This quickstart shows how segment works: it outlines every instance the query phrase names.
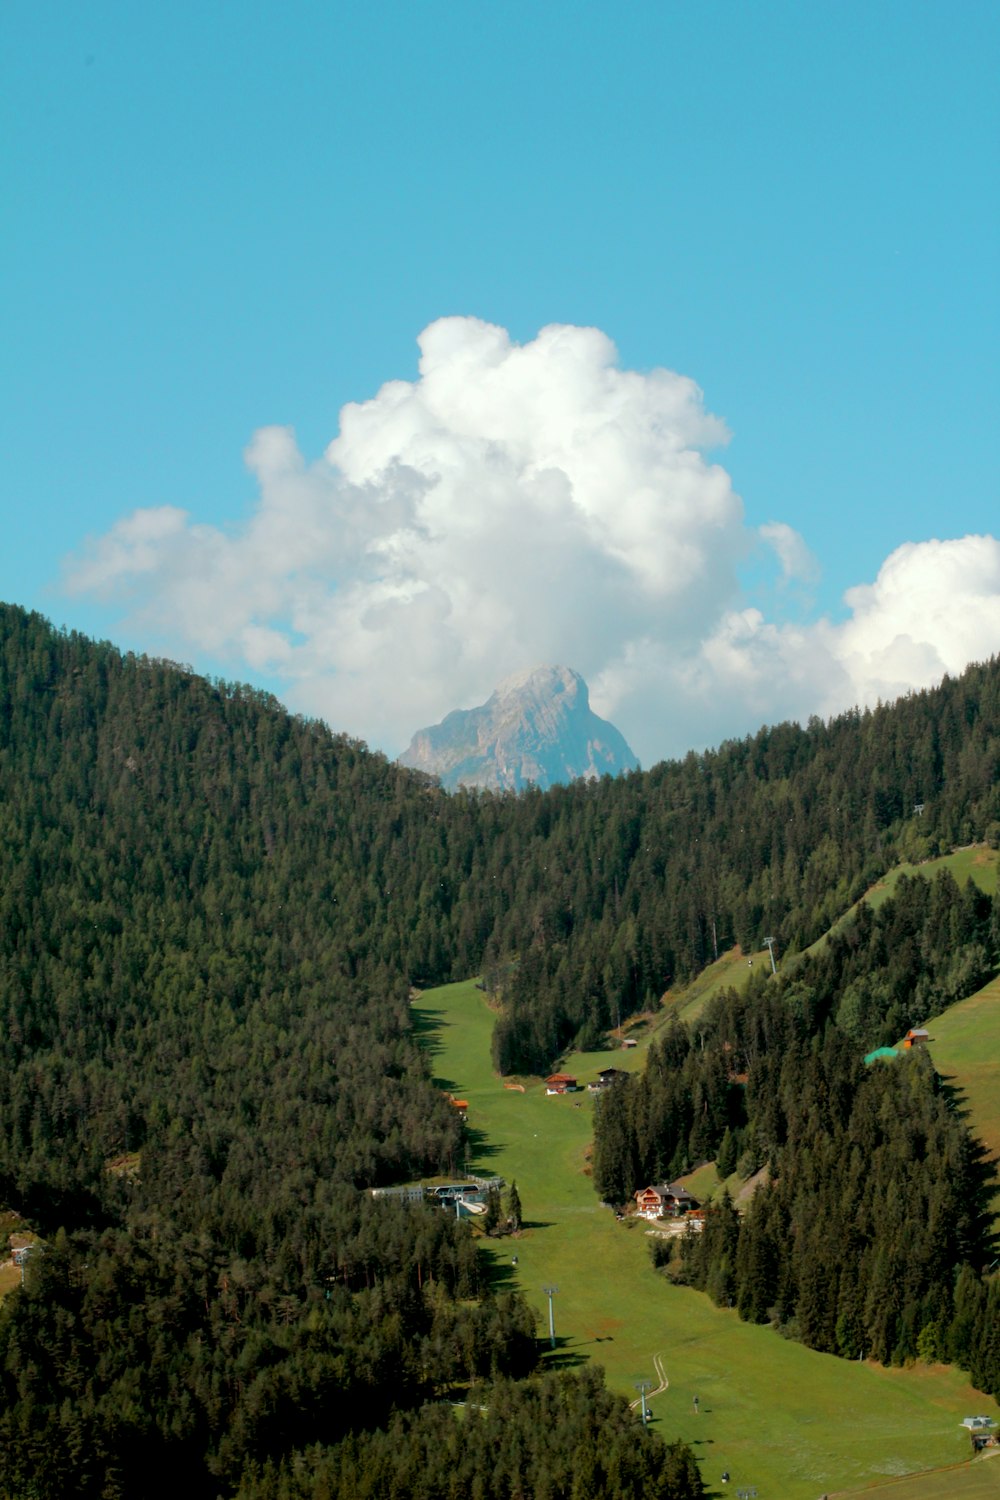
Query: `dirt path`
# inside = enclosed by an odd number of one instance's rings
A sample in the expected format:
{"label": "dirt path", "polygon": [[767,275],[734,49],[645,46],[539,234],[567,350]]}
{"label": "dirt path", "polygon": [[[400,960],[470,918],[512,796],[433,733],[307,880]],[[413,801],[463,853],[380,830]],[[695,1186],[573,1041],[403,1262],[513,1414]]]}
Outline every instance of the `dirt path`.
{"label": "dirt path", "polygon": [[[646,1402],[668,1390],[669,1380],[666,1374],[661,1354],[655,1354],[652,1359],[655,1374],[660,1383],[656,1388],[646,1392]],[[630,1402],[630,1408],[634,1409],[640,1406],[642,1402],[642,1396]]]}

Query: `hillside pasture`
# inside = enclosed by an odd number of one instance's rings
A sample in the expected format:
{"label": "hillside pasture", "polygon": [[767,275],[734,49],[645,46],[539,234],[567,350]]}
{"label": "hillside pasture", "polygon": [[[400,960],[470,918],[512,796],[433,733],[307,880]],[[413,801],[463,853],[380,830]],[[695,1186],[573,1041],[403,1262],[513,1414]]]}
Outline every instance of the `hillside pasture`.
{"label": "hillside pasture", "polygon": [[983,845],[971,845],[948,854],[916,864],[905,862],[895,866],[861,898],[876,910],[892,894],[901,877],[905,875],[909,878],[920,877],[931,881],[942,870],[948,869],[960,887],[971,878],[985,894],[994,895],[997,889],[1000,852]]}
{"label": "hillside pasture", "polygon": [[828,941],[831,934],[836,932],[848,922],[862,901],[874,910],[878,910],[893,893],[902,877],[932,879],[942,870],[948,869],[961,887],[971,878],[985,894],[994,895],[997,889],[1000,851],[995,851],[984,845],[972,845],[918,864],[903,862],[895,866],[865,892],[863,896],[840,916],[825,933],[802,951],[805,955],[821,950]]}
{"label": "hillside pasture", "polygon": [[689,984],[668,990],[661,1000],[666,1011],[689,1023],[697,1019],[713,997],[729,986],[742,990],[756,966],[763,966],[767,973],[770,969],[770,958],[767,948],[747,954],[736,945],[698,974]]}
{"label": "hillside pasture", "polygon": [[[507,1089],[491,1069],[489,1043],[494,1016],[472,981],[424,992],[413,1004],[417,1030],[430,1048],[438,1083],[469,1100],[469,1170],[516,1179],[524,1213],[525,1231],[515,1239],[481,1242],[499,1287],[518,1287],[538,1310],[540,1334],[547,1328],[547,1306],[541,1287],[553,1285],[557,1347],[545,1359],[568,1368],[593,1360],[604,1366],[610,1387],[634,1399],[636,1380],[654,1378],[653,1355],[662,1356],[670,1388],[652,1401],[653,1420],[667,1439],[679,1436],[694,1445],[711,1494],[726,1493],[719,1483],[723,1469],[731,1474],[730,1494],[743,1484],[784,1500],[813,1500],[825,1490],[864,1486],[965,1460],[969,1440],[959,1423],[971,1411],[1000,1415],[995,1403],[973,1390],[960,1372],[943,1366],[896,1370],[839,1360],[782,1339],[769,1328],[742,1323],[733,1311],[716,1308],[704,1294],[670,1285],[652,1266],[646,1224],[632,1218],[620,1223],[598,1203],[587,1174],[594,1099],[587,1092],[547,1097],[542,1080],[523,1078],[524,1093]],[[562,1065],[584,1085],[604,1066],[641,1067],[644,1046],[635,1050],[569,1055]]]}
{"label": "hillside pasture", "polygon": [[[996,978],[971,997],[956,1003],[927,1023],[930,1036],[928,1047],[935,1067],[947,1087],[954,1091],[955,1103],[971,1132],[982,1141],[994,1158],[1000,1159],[1000,978]],[[999,1189],[994,1199],[997,1216],[1000,1222],[1000,1193]]]}
{"label": "hillside pasture", "polygon": [[842,1500],[862,1494],[873,1500],[996,1500],[1000,1495],[1000,1454],[989,1454],[954,1467],[906,1478],[873,1488],[831,1492],[826,1500]]}

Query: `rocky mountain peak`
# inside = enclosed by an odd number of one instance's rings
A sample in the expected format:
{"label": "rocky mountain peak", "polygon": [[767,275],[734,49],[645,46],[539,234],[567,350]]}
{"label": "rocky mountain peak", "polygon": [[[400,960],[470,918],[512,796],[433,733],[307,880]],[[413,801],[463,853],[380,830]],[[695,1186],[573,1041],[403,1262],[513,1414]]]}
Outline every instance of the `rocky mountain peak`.
{"label": "rocky mountain peak", "polygon": [[522,788],[531,782],[543,788],[582,777],[591,778],[639,768],[636,758],[617,728],[591,711],[587,686],[580,674],[565,666],[537,666],[508,676],[481,707],[451,712],[440,724],[417,731],[399,763],[434,774],[448,790],[462,785],[502,790]]}

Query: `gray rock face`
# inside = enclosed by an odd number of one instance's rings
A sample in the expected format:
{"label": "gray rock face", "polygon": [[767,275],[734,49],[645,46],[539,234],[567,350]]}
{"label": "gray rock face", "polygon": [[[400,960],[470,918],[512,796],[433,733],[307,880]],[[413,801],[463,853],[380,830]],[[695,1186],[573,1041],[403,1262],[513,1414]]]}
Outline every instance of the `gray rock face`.
{"label": "gray rock face", "polygon": [[592,778],[638,768],[638,761],[617,728],[591,712],[587,685],[577,672],[565,667],[538,667],[508,677],[482,707],[451,712],[440,724],[418,731],[398,763],[436,775],[446,789],[453,790],[460,785],[500,790],[519,789],[532,782],[542,788],[583,777]]}

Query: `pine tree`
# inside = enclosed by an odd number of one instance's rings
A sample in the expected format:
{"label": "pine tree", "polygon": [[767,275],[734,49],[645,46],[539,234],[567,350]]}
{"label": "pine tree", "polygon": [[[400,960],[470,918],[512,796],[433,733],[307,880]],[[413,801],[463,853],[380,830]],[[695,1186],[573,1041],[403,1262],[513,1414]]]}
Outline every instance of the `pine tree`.
{"label": "pine tree", "polygon": [[727,1126],[723,1135],[722,1141],[718,1151],[716,1167],[720,1179],[725,1180],[735,1171],[739,1154],[737,1141],[729,1127]]}
{"label": "pine tree", "polygon": [[483,1219],[483,1228],[486,1235],[493,1236],[497,1233],[500,1222],[501,1212],[501,1202],[499,1190],[494,1186],[490,1186],[487,1192],[486,1210]]}

